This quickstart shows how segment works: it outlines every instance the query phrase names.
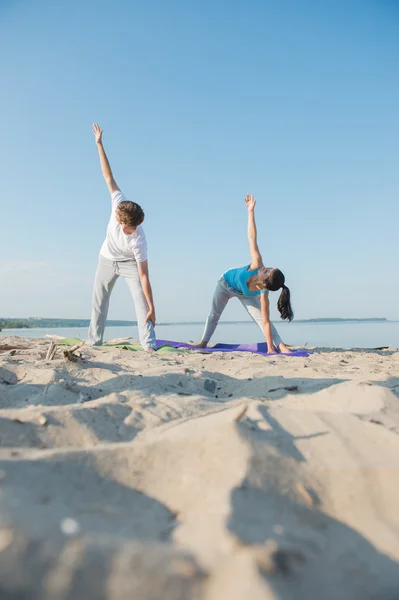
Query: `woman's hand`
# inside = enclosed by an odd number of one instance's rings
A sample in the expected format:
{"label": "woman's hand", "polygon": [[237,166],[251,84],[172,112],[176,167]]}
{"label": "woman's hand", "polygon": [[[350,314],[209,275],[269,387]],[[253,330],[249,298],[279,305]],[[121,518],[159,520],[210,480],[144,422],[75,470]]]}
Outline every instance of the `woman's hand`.
{"label": "woman's hand", "polygon": [[253,212],[256,204],[256,200],[254,196],[254,195],[247,194],[244,200],[247,207],[248,211]]}

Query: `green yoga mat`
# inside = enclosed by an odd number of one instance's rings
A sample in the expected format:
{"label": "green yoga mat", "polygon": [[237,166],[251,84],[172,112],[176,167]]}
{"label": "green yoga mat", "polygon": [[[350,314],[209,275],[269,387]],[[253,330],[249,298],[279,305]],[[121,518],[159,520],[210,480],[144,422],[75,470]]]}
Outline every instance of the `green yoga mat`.
{"label": "green yoga mat", "polygon": [[78,344],[83,344],[84,342],[78,338],[70,337],[72,338],[64,338],[59,340],[55,340],[57,344],[63,345],[67,345],[72,346]]}
{"label": "green yoga mat", "polygon": [[[105,343],[101,346],[98,347],[105,349],[111,348],[119,348],[135,352],[138,351],[144,352],[144,350],[140,344],[129,343],[125,343],[121,343],[111,344]],[[167,345],[163,345],[156,349],[157,354],[176,353],[188,353],[188,351],[183,349],[176,349],[171,346]],[[71,346],[84,343],[83,341],[78,338],[72,338],[64,338],[60,340],[56,340],[58,344]]]}
{"label": "green yoga mat", "polygon": [[[106,343],[101,347],[106,348],[114,347],[112,348],[120,348],[132,351],[145,351],[140,344],[123,343],[111,344]],[[157,354],[172,353],[186,353],[189,351],[174,348],[168,345],[163,345],[156,349]]]}

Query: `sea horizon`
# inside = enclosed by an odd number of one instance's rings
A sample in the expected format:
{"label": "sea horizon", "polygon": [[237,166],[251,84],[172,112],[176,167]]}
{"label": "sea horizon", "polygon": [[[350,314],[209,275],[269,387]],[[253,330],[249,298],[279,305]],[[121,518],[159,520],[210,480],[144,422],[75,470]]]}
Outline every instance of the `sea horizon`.
{"label": "sea horizon", "polygon": [[[275,323],[277,329],[286,344],[299,347],[367,348],[386,347],[399,347],[399,321],[379,320],[346,320],[342,319],[321,321],[300,320],[289,322],[280,321]],[[257,343],[265,340],[256,324],[249,320],[240,322],[221,321],[210,343],[224,342],[229,343]],[[84,324],[77,326],[51,327],[5,328],[0,332],[0,337],[18,337],[41,338],[48,336],[77,337],[83,341],[87,339],[88,321]],[[158,339],[189,342],[198,342],[201,338],[204,326],[204,322],[194,322],[190,323],[160,323],[156,325],[156,335]],[[127,338],[138,339],[137,325],[133,322],[123,325],[117,325],[107,324],[104,339]]]}
{"label": "sea horizon", "polygon": [[[90,323],[90,319],[57,318],[35,317],[0,317],[0,329],[18,329],[41,328],[53,328],[66,326],[71,327],[88,327]],[[385,317],[367,317],[363,318],[341,317],[317,317],[319,318],[297,319],[293,319],[292,323],[334,323],[357,322],[361,323],[382,322],[392,323],[399,322],[397,319],[389,319]],[[159,326],[188,325],[204,325],[204,320],[200,321],[164,321],[156,323]],[[137,326],[137,321],[125,320],[111,320],[106,321],[106,327],[131,326]],[[248,323],[248,320],[230,320],[228,321],[220,321],[219,325],[226,325],[243,324]],[[272,320],[273,323],[281,323],[281,320]]]}

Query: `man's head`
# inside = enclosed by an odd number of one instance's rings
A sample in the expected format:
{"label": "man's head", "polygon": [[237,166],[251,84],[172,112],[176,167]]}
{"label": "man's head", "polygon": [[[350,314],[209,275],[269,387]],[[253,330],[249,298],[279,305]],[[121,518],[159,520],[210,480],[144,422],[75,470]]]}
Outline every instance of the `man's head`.
{"label": "man's head", "polygon": [[136,230],[137,226],[143,222],[144,218],[144,213],[141,207],[137,203],[130,201],[123,201],[118,204],[116,211],[116,217],[117,221],[121,224],[123,233],[126,235],[131,235]]}

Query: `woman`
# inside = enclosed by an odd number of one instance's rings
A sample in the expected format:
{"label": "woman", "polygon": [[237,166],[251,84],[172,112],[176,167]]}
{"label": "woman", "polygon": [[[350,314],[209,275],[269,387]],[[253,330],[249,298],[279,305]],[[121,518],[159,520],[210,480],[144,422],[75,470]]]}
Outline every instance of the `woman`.
{"label": "woman", "polygon": [[251,258],[250,265],[226,271],[219,280],[213,298],[211,310],[208,316],[201,342],[196,346],[203,348],[207,346],[217,326],[221,315],[229,300],[234,297],[238,298],[251,317],[259,326],[265,337],[269,354],[274,354],[278,351],[285,353],[291,352],[282,341],[275,327],[270,321],[268,292],[282,289],[277,305],[282,319],[291,321],[294,315],[290,302],[290,291],[285,285],[285,277],[279,269],[264,267],[257,243],[257,235],[254,212],[256,201],[254,196],[246,195],[245,200],[248,211],[248,235]]}

